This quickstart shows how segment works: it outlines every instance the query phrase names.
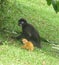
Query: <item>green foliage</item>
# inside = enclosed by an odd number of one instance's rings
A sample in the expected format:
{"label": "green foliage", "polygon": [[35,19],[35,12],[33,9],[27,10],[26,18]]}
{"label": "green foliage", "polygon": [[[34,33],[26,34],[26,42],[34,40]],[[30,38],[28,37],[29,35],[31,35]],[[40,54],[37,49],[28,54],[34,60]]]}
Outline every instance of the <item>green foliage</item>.
{"label": "green foliage", "polygon": [[57,1],[56,0],[52,0],[52,4],[54,9],[56,12],[57,14],[58,10]]}
{"label": "green foliage", "polygon": [[4,40],[3,45],[8,45],[8,43],[9,42],[5,41]]}
{"label": "green foliage", "polygon": [[51,5],[51,0],[46,0],[48,5]]}
{"label": "green foliage", "polygon": [[[47,65],[58,65],[59,63],[59,45],[54,45],[56,44],[52,44],[53,43],[49,44],[45,43],[46,42],[41,42],[42,44],[42,49],[35,48],[35,50],[31,52],[21,48],[22,44],[19,39],[18,41],[11,38],[11,34],[12,36],[14,32],[15,33],[14,31],[18,31],[17,32],[21,31],[21,29],[22,28],[18,27],[17,23],[20,18],[24,18],[36,28],[42,37],[44,37],[44,38],[49,40],[54,42],[58,42],[58,44],[59,44],[59,14],[56,14],[54,11],[52,6],[48,7],[45,0],[35,0],[37,1],[33,0],[4,0],[5,2],[3,10],[4,11],[3,16],[5,18],[2,18],[4,22],[3,26],[6,28],[8,28],[6,31],[6,32],[1,33],[0,31],[0,40],[4,41],[3,42],[3,45],[0,45],[0,65],[42,65],[42,64],[45,60],[46,64]],[[15,35],[17,35],[16,33]]]}
{"label": "green foliage", "polygon": [[7,10],[6,6],[8,6],[8,1],[6,0],[1,0],[0,4],[1,2],[0,7],[1,5],[0,10],[0,28],[4,28],[4,26],[6,23],[5,24],[6,18]]}
{"label": "green foliage", "polygon": [[51,5],[52,4],[54,9],[56,12],[56,14],[59,10],[59,0],[46,0],[48,5]]}

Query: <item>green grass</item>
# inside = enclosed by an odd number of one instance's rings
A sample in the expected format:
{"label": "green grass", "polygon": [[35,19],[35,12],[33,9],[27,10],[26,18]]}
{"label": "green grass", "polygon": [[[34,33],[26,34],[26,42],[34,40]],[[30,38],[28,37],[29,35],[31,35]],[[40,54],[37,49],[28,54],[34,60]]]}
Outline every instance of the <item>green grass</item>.
{"label": "green grass", "polygon": [[[5,22],[4,27],[7,28],[12,31],[18,31],[18,32],[22,30],[20,29],[22,28],[18,27],[17,23],[19,19],[20,18],[24,18],[36,28],[40,34],[40,35],[46,39],[50,40],[51,42],[51,44],[46,44],[48,43],[41,42],[42,44],[42,49],[35,48],[33,52],[31,52],[27,50],[21,48],[22,44],[19,39],[19,42],[18,40],[14,40],[10,38],[13,34],[11,33],[6,33],[8,32],[2,33],[0,31],[0,38],[3,42],[3,45],[0,45],[0,65],[42,65],[43,61],[44,63],[45,61],[46,65],[59,65],[59,47],[58,45],[56,46],[52,44],[53,42],[51,41],[57,42],[59,45],[59,13],[56,14],[52,7],[53,6],[49,6],[47,5],[45,0],[35,0],[37,1],[31,0],[20,0],[14,1],[16,0],[10,0],[7,8],[7,5],[5,5],[5,9],[3,10],[5,10],[4,17],[5,15],[4,24]],[[6,11],[7,9],[7,13]]]}

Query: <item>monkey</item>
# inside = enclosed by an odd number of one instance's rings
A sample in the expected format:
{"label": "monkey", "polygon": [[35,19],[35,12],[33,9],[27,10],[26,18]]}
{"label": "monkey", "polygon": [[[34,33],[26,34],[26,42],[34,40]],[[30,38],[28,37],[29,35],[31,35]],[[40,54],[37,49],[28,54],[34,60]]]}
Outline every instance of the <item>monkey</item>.
{"label": "monkey", "polygon": [[34,50],[34,46],[32,42],[27,40],[28,39],[23,38],[25,39],[22,39],[22,41],[24,45],[21,47],[30,51],[33,51]]}
{"label": "monkey", "polygon": [[42,39],[44,42],[48,42],[49,44],[49,41],[41,37],[40,36],[38,32],[34,27],[34,26],[30,24],[23,18],[21,18],[18,22],[18,26],[22,27],[22,31],[19,36],[16,37],[16,39],[20,39],[25,38],[29,41],[30,41],[34,44],[33,45],[39,48],[41,48],[41,43]]}
{"label": "monkey", "polygon": [[18,21],[18,25],[22,27],[22,31],[21,36],[20,34],[17,38],[16,36],[17,39],[25,38],[30,41],[35,45],[33,46],[36,46],[40,48],[41,47],[40,38],[40,37],[37,31],[31,24],[27,23],[28,22],[24,19],[22,18]]}

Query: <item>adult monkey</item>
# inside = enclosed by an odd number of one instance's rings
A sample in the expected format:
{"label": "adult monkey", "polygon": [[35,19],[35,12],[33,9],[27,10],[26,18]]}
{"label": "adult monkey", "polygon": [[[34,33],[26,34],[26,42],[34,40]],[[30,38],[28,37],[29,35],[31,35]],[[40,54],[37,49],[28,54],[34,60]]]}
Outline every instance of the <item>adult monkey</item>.
{"label": "adult monkey", "polygon": [[16,36],[17,39],[25,38],[29,41],[30,41],[35,45],[33,46],[38,46],[36,47],[41,48],[41,42],[40,44],[41,40],[42,40],[46,42],[48,42],[48,41],[40,37],[39,33],[38,32],[32,25],[28,23],[25,19],[21,18],[18,22],[18,25],[22,27],[22,29],[21,36],[20,34],[17,38]]}

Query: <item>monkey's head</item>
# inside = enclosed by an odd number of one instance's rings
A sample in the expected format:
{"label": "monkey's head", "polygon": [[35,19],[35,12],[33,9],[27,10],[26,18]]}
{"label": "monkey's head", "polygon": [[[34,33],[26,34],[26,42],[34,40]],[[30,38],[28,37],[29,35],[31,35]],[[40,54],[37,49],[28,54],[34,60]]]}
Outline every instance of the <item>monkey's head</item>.
{"label": "monkey's head", "polygon": [[28,41],[27,39],[22,39],[22,41],[25,45]]}
{"label": "monkey's head", "polygon": [[18,21],[18,25],[21,26],[28,24],[26,23],[28,22],[24,19],[22,18]]}

